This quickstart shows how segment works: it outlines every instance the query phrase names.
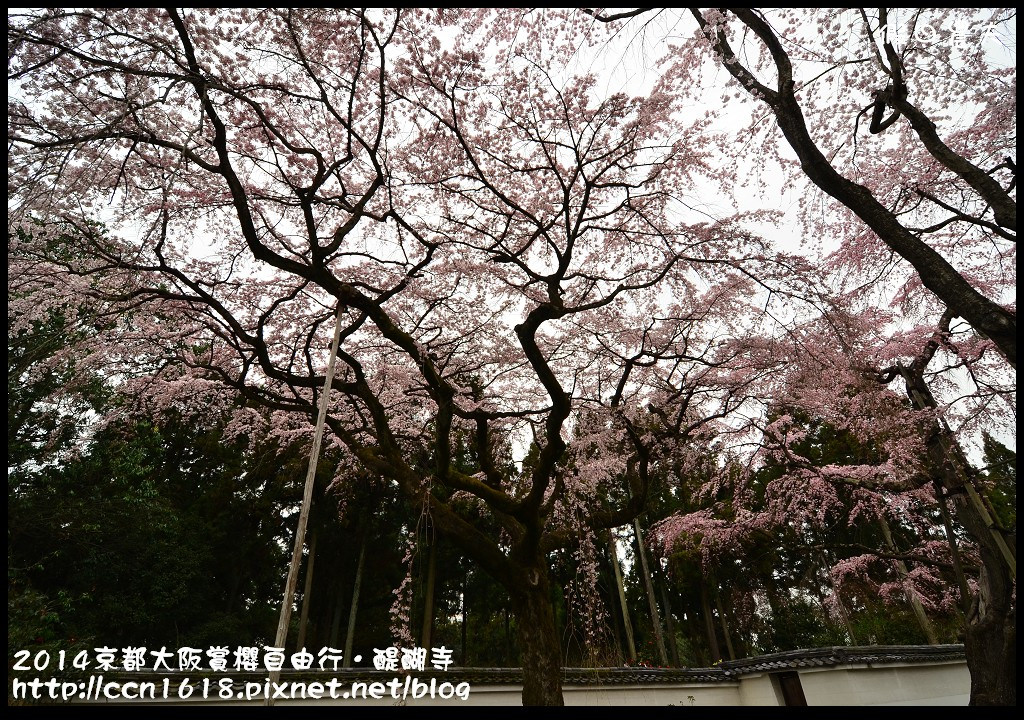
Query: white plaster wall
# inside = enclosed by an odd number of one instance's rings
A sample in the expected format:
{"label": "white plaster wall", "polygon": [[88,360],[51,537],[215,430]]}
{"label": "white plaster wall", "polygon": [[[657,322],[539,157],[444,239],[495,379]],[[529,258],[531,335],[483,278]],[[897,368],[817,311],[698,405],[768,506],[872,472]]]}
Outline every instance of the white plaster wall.
{"label": "white plaster wall", "polygon": [[740,682],[738,694],[739,698],[738,705],[749,706],[779,706],[784,704],[780,692],[768,674],[744,676]]}
{"label": "white plaster wall", "polygon": [[[965,661],[930,664],[799,668],[800,681],[809,706],[932,705],[966,706],[969,700],[970,678]],[[643,685],[565,685],[563,695],[566,706],[657,706],[702,707],[725,706],[778,706],[784,702],[769,672],[757,672],[729,682],[707,683],[662,683]],[[521,685],[472,684],[467,700],[434,698],[410,699],[404,704],[411,707],[512,706],[521,704]],[[275,705],[394,706],[402,703],[389,697],[375,699],[369,698],[277,700]],[[188,700],[154,703],[186,706],[263,705],[262,700],[220,700],[215,692],[206,700],[194,696]],[[133,701],[121,700],[109,701],[113,704],[129,704]]]}
{"label": "white plaster wall", "polygon": [[965,662],[924,666],[906,665],[901,666],[800,669],[800,679],[808,705],[963,705],[968,705],[970,690],[970,676]]}
{"label": "white plaster wall", "polygon": [[[563,687],[563,698],[566,706],[688,706],[699,707],[744,705],[740,698],[741,682],[706,684],[612,685],[601,687],[589,685],[567,685]],[[455,699],[444,700],[437,698],[408,699],[404,705],[410,707],[508,706],[521,705],[522,686],[511,685],[505,686],[473,685],[467,700]],[[392,706],[398,704],[393,698],[352,698],[332,700],[277,700],[275,705],[307,705],[314,702],[319,705],[350,706]]]}
{"label": "white plaster wall", "polygon": [[712,706],[734,706],[742,704],[739,695],[740,683],[699,684],[663,684],[642,686],[612,685],[602,687],[586,686],[563,686],[563,696],[566,706],[622,706],[622,705],[703,707]]}
{"label": "white plaster wall", "polygon": [[[522,687],[515,685],[472,685],[467,700],[456,697],[448,699],[424,697],[419,699],[407,699],[404,705],[408,707],[447,707],[480,706],[516,706],[522,704]],[[310,701],[277,701],[275,705],[307,705],[311,704],[341,706],[375,706],[380,707],[401,705],[401,702],[390,697],[376,699],[368,697],[346,699]]]}

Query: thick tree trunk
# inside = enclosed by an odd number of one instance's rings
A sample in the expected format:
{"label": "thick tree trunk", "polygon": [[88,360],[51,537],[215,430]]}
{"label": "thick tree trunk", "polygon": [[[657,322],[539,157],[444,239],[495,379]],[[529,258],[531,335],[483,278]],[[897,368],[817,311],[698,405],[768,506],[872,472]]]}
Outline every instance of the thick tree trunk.
{"label": "thick tree trunk", "polygon": [[1014,593],[1015,584],[1001,550],[992,539],[989,529],[974,503],[964,494],[957,494],[954,500],[956,516],[978,544],[981,562],[978,590],[966,617],[965,650],[971,677],[971,705],[1016,706],[1016,623]]}
{"label": "thick tree trunk", "polygon": [[520,592],[513,594],[512,600],[517,622],[520,656],[524,682],[522,700],[524,706],[563,706],[562,687],[562,665],[561,650],[556,628],[547,569],[542,562],[525,570],[526,581]]}

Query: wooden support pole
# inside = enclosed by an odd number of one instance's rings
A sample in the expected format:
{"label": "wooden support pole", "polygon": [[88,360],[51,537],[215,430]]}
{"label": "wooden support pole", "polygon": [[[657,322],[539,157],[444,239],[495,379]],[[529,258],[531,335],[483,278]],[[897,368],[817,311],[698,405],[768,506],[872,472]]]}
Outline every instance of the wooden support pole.
{"label": "wooden support pole", "polygon": [[[275,647],[285,648],[294,595],[297,583],[304,545],[312,498],[313,487],[320,454],[323,432],[329,401],[341,331],[342,317],[340,304],[336,313],[336,321],[323,391],[321,395],[314,435],[307,471],[302,502],[294,542],[293,551],[279,617],[279,621],[275,638]],[[269,678],[272,684],[279,681],[281,670],[272,670]],[[273,706],[272,693],[265,701],[265,706]]]}

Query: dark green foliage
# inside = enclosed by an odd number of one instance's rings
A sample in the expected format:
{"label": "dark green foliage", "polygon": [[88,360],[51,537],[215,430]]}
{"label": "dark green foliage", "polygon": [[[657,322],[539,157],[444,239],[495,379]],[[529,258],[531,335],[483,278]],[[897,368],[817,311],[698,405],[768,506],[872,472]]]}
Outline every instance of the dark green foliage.
{"label": "dark green foliage", "polygon": [[246,442],[223,443],[219,430],[197,430],[175,422],[159,428],[142,421],[125,429],[107,429],[100,433],[82,458],[30,475],[9,494],[8,515],[9,570],[17,584],[48,599],[61,598],[60,624],[65,637],[91,638],[94,643],[120,647],[135,645],[178,647],[187,644],[251,644],[267,638],[272,629],[281,568],[287,563],[279,541],[284,534],[279,512],[294,493],[294,469],[276,458],[260,464],[246,450]]}
{"label": "dark green foliage", "polygon": [[984,437],[984,455],[985,471],[984,476],[987,486],[988,496],[1001,526],[1011,532],[1015,533],[1016,525],[1016,453],[987,434]]}

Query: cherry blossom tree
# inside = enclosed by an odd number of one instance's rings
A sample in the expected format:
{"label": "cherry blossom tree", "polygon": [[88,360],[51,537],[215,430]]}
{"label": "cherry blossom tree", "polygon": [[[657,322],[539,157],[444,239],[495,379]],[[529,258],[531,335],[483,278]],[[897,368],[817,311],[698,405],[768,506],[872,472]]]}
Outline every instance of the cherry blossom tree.
{"label": "cherry blossom tree", "polygon": [[[503,44],[480,14],[312,9],[203,11],[137,9],[68,11],[55,9],[10,16],[10,236],[23,226],[35,229],[16,246],[18,255],[124,312],[132,345],[107,337],[106,353],[135,364],[122,389],[155,409],[231,411],[243,399],[227,432],[263,434],[289,441],[309,436],[327,361],[326,325],[341,317],[339,364],[326,415],[335,449],[345,454],[338,478],[377,475],[422,508],[430,523],[507,589],[517,620],[526,704],[560,704],[561,661],[549,586],[549,553],[572,546],[584,560],[596,531],[628,522],[642,508],[664,440],[684,447],[745,402],[750,378],[730,363],[762,310],[753,303],[764,280],[784,267],[739,220],[716,221],[694,210],[687,186],[713,187],[715,173],[699,141],[702,119],[681,119],[671,80],[643,96],[602,92],[594,76],[558,65],[558,46]],[[469,475],[453,462],[453,449],[467,437],[479,471]],[[55,256],[52,239],[73,237],[75,254]],[[661,435],[652,431],[654,415],[670,421]]]}
{"label": "cherry blossom tree", "polygon": [[[843,344],[844,327],[824,339],[848,361],[827,361],[828,377],[810,377],[819,394],[815,417],[830,417],[847,403],[843,394],[877,396],[869,382],[892,383],[918,413],[917,447],[892,448],[888,458],[924,462],[924,476],[939,482],[982,555],[978,612],[969,618],[967,643],[973,679],[972,703],[1014,703],[1013,656],[1006,640],[1015,640],[1015,549],[972,495],[971,471],[961,444],[978,441],[986,427],[1008,427],[1012,433],[1015,350],[1015,63],[1012,59],[1015,11],[1011,9],[664,9],[644,8],[633,10],[586,10],[589,16],[665,57],[665,74],[690,79],[693,97],[719,86],[728,96],[723,119],[749,118],[744,136],[726,132],[718,149],[729,170],[756,177],[784,177],[782,184],[770,184],[767,193],[803,192],[798,214],[805,243],[818,243],[824,253],[821,267],[832,301],[873,328],[853,345]],[[877,356],[848,371],[836,371],[866,347],[875,346]],[[959,325],[951,342],[950,322],[962,317],[972,332]],[[833,480],[814,473],[826,495]],[[842,468],[840,477],[851,479],[851,468]],[[836,312],[821,315],[836,323]]]}
{"label": "cherry blossom tree", "polygon": [[[971,356],[955,346],[949,324],[953,312],[947,311],[941,319],[936,333],[908,363],[899,362],[880,371],[876,379],[883,384],[900,377],[912,408],[929,419],[924,431],[928,469],[943,508],[948,498],[956,515],[977,545],[981,561],[978,592],[974,596],[968,611],[965,643],[972,660],[972,704],[1015,704],[1016,677],[1015,672],[1015,530],[1002,526],[994,509],[979,490],[979,473],[972,466],[950,424],[943,415],[926,377],[940,347],[944,346],[960,355]],[[1012,390],[1008,388],[1002,391],[1009,396]]]}
{"label": "cherry blossom tree", "polygon": [[[679,40],[667,42],[671,57],[668,72],[692,79],[693,94],[703,91],[723,70],[731,80],[730,118],[747,109],[752,117],[746,142],[727,134],[722,154],[743,160],[737,168],[768,167],[814,184],[825,196],[808,198],[802,210],[806,231],[825,241],[842,243],[834,259],[838,267],[855,268],[860,281],[893,271],[893,252],[911,267],[904,291],[917,298],[922,285],[944,306],[965,320],[1015,367],[1015,64],[1012,60],[1014,9],[797,9],[663,10],[644,8],[619,14],[590,9],[590,16],[630,33],[630,25],[642,22],[645,35],[662,26]],[[696,24],[684,31],[686,16]]]}
{"label": "cherry blossom tree", "polygon": [[[768,355],[777,366],[761,393],[771,407],[750,419],[748,441],[758,447],[744,472],[729,464],[704,490],[712,499],[726,491],[732,502],[665,519],[653,533],[656,544],[668,551],[677,546],[699,548],[706,561],[721,555],[741,556],[745,547],[782,527],[813,538],[837,523],[874,525],[882,532],[873,545],[859,545],[860,554],[846,555],[830,569],[836,589],[830,602],[839,604],[841,586],[853,580],[871,583],[886,600],[911,604],[926,635],[931,633],[926,611],[948,613],[959,603],[966,611],[965,643],[972,675],[972,704],[1006,704],[1016,696],[1012,642],[1015,638],[1015,534],[1000,525],[980,489],[980,480],[951,427],[958,414],[955,408],[938,402],[929,385],[940,386],[948,366],[970,365],[971,350],[957,346],[948,311],[936,332],[919,344],[918,352],[906,358],[908,342],[871,343],[879,318],[837,315],[794,332]],[[821,425],[846,434],[860,448],[838,461],[822,463],[807,453]],[[1013,383],[998,389],[1004,413],[988,413],[989,421],[1013,421]],[[762,488],[755,483],[765,462],[785,470]],[[896,547],[891,528],[906,528],[905,538],[919,538],[911,547]],[[888,564],[888,577],[879,582],[874,570]],[[966,531],[967,542],[952,528],[951,517]],[[933,374],[926,383],[925,372],[933,362]],[[899,377],[903,386],[888,387]]]}

